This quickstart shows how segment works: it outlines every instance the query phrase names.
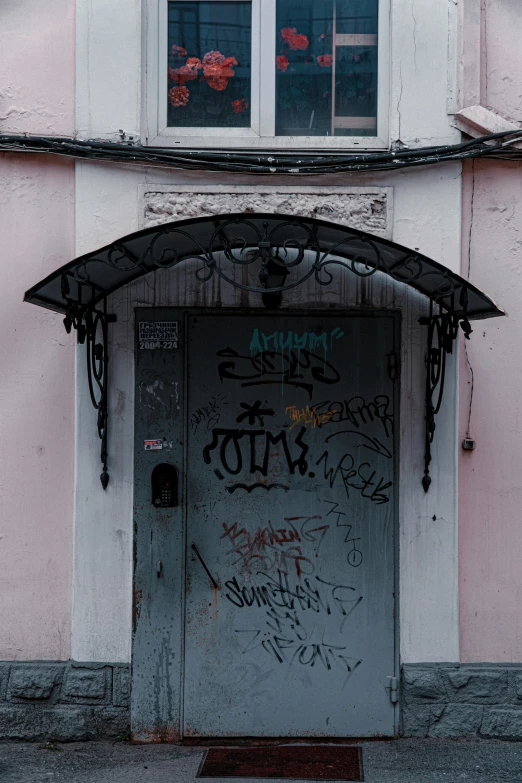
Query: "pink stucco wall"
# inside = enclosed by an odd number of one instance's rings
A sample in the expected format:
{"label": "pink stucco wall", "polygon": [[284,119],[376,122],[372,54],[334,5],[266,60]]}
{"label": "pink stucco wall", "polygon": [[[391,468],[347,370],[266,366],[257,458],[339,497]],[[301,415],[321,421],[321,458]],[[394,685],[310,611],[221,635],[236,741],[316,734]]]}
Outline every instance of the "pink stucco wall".
{"label": "pink stucco wall", "polygon": [[[495,299],[509,314],[508,318],[477,322],[467,348],[469,360],[474,374],[474,386],[470,434],[476,441],[475,452],[461,452],[459,471],[459,537],[461,660],[466,661],[520,661],[522,657],[522,471],[522,315],[520,311],[522,299],[522,172],[520,164],[476,162],[474,174],[473,220],[471,234],[471,280]],[[466,434],[471,388],[471,376],[463,349],[461,353],[461,395],[460,438]],[[473,184],[472,164],[465,169],[463,198],[466,209],[464,235],[468,237]],[[468,257],[465,252],[463,273],[467,274]]]}
{"label": "pink stucco wall", "polygon": [[49,3],[36,0],[2,0],[0,7],[1,47],[0,64],[0,128],[3,133],[26,133],[34,135],[72,135],[74,131],[75,25],[75,0],[53,0]]}
{"label": "pink stucco wall", "polygon": [[[68,659],[70,652],[70,599],[71,595],[74,431],[74,359],[72,339],[66,336],[58,316],[22,302],[24,290],[73,256],[74,241],[74,163],[49,157],[2,154],[0,158],[0,335],[0,429],[2,445],[0,459],[0,659]],[[70,0],[43,3],[32,0],[2,0],[0,15],[2,38],[0,64],[0,132],[66,135],[74,133],[74,3]]]}
{"label": "pink stucco wall", "polygon": [[[468,358],[474,373],[474,385],[470,433],[476,440],[476,451],[461,452],[459,470],[459,544],[461,661],[522,661],[522,472],[522,313],[522,164],[485,161],[463,166],[463,275],[467,276],[469,263],[471,280],[507,310],[509,318],[476,323],[471,341],[467,344]],[[480,99],[482,104],[516,121],[522,121],[522,51],[519,44],[520,28],[520,3],[516,0],[490,0],[480,5],[481,47],[474,60],[472,50],[467,62],[470,80],[480,81]],[[460,396],[460,438],[466,434],[471,388],[471,374],[462,350]],[[471,95],[470,85],[463,84],[461,93]],[[480,4],[466,0],[477,12]]]}
{"label": "pink stucco wall", "polygon": [[[522,49],[520,45],[521,23],[521,9],[520,0],[483,0],[482,13],[482,27],[481,102],[486,105],[517,121],[522,121]],[[473,3],[477,0],[466,0]]]}

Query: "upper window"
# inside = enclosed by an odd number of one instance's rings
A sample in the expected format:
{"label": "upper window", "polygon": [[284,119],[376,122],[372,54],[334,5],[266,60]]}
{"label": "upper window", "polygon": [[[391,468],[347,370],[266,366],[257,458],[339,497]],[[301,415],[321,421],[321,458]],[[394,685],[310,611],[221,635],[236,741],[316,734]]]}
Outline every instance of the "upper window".
{"label": "upper window", "polygon": [[216,127],[225,128],[237,127],[244,128],[251,126],[252,79],[251,56],[252,22],[252,4],[241,0],[237,2],[214,0],[193,0],[189,2],[171,0],[168,4],[168,89],[166,98],[168,106],[168,126],[198,128]]}
{"label": "upper window", "polygon": [[148,0],[158,10],[149,21],[148,56],[148,142],[167,145],[185,144],[205,146],[280,147],[309,147],[384,146],[387,133],[386,105],[387,101],[385,34],[384,0]]}

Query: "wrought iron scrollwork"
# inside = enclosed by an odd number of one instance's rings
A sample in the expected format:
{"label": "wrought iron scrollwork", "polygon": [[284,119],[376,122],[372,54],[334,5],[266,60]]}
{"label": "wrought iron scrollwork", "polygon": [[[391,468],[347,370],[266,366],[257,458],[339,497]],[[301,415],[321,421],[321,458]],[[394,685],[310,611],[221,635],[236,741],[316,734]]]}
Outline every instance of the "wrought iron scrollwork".
{"label": "wrought iron scrollwork", "polygon": [[[430,315],[419,320],[428,327],[428,345],[426,374],[424,475],[421,483],[427,493],[431,482],[430,469],[436,417],[441,407],[444,389],[447,356],[451,353],[461,327],[467,339],[471,331],[468,319],[468,283],[424,256],[357,231],[304,218],[244,214],[209,218],[203,231],[197,222],[157,226],[150,236],[140,236],[140,244],[132,250],[128,240],[123,239],[94,254],[80,258],[62,277],[62,299],[66,304],[65,327],[69,333],[73,327],[77,332],[78,342],[86,344],[88,377],[91,400],[98,413],[98,432],[101,442],[102,484],[105,489],[109,480],[107,465],[108,379],[108,323],[116,318],[107,314],[106,293],[119,287],[115,284],[119,272],[124,283],[158,269],[172,269],[187,261],[199,262],[194,274],[199,283],[209,282],[215,275],[235,288],[262,295],[266,307],[278,307],[283,294],[313,278],[320,287],[335,284],[334,270],[343,269],[359,278],[367,278],[379,272],[428,296],[430,300]],[[250,269],[250,276],[235,275],[236,268]],[[109,283],[104,283],[101,270],[110,268]],[[480,293],[473,289],[475,299]],[[71,296],[71,282],[75,293]]]}
{"label": "wrought iron scrollwork", "polygon": [[65,317],[63,321],[65,329],[69,334],[74,327],[77,334],[77,342],[86,346],[87,373],[91,403],[97,412],[97,427],[98,435],[101,441],[100,456],[102,467],[100,478],[103,489],[107,488],[109,482],[108,459],[108,324],[116,320],[116,316],[107,313],[107,302],[104,298],[102,310],[83,306],[68,297],[68,282],[65,275],[62,279],[62,291],[66,297],[67,305]]}
{"label": "wrought iron scrollwork", "polygon": [[427,493],[431,484],[430,465],[432,459],[431,446],[433,442],[436,428],[435,417],[439,412],[442,404],[445,380],[447,355],[453,353],[453,347],[458,337],[460,327],[464,333],[465,338],[468,339],[472,331],[469,321],[465,318],[461,318],[450,312],[444,312],[441,307],[436,315],[433,311],[433,303],[430,303],[430,315],[419,319],[419,323],[428,327],[428,331],[426,363],[425,418],[425,440],[424,473],[422,480],[423,489]]}
{"label": "wrought iron scrollwork", "polygon": [[[202,241],[197,229],[190,231],[191,226],[178,226],[174,223],[158,226],[139,255],[134,255],[122,242],[116,242],[102,255],[93,255],[80,261],[72,273],[77,284],[88,287],[91,281],[90,266],[105,265],[124,275],[173,268],[189,260],[202,262],[194,273],[198,282],[208,282],[216,275],[235,288],[259,294],[287,292],[313,278],[318,285],[327,286],[334,282],[334,268],[342,268],[361,278],[369,277],[379,272],[385,273],[398,282],[416,287],[428,286],[435,301],[463,294],[446,270],[434,268],[429,261],[418,254],[405,251],[399,259],[367,235],[339,227],[338,238],[326,243],[321,237],[321,227],[306,219],[290,218],[273,222],[251,219],[246,215],[214,219],[214,229],[207,241]],[[252,282],[238,281],[233,274],[234,267],[248,267],[254,272]]]}

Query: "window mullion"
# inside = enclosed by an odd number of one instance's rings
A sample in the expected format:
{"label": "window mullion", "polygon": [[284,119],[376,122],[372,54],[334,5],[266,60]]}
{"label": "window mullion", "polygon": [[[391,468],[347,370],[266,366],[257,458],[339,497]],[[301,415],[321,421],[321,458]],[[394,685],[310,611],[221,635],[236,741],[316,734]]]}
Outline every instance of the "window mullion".
{"label": "window mullion", "polygon": [[260,87],[259,91],[260,99],[260,135],[266,137],[275,137],[275,97],[276,91],[275,68],[276,38],[276,0],[262,0],[262,10],[260,14]]}
{"label": "window mullion", "polygon": [[252,0],[251,6],[252,20],[252,40],[251,59],[252,67],[251,72],[252,76],[251,89],[251,128],[258,136],[260,133],[260,119],[262,115],[262,108],[260,104],[261,86],[260,88],[261,78],[261,4],[262,0]]}

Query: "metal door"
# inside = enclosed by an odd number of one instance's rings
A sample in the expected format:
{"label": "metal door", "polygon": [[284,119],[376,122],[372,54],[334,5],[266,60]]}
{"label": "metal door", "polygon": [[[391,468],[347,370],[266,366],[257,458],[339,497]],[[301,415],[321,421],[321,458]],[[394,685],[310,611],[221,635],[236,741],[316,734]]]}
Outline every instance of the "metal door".
{"label": "metal door", "polygon": [[396,467],[394,442],[396,385],[394,356],[396,321],[393,316],[228,315],[194,315],[188,318],[188,407],[186,571],[183,730],[184,736],[394,736],[395,728],[394,692],[395,660],[395,571]]}

